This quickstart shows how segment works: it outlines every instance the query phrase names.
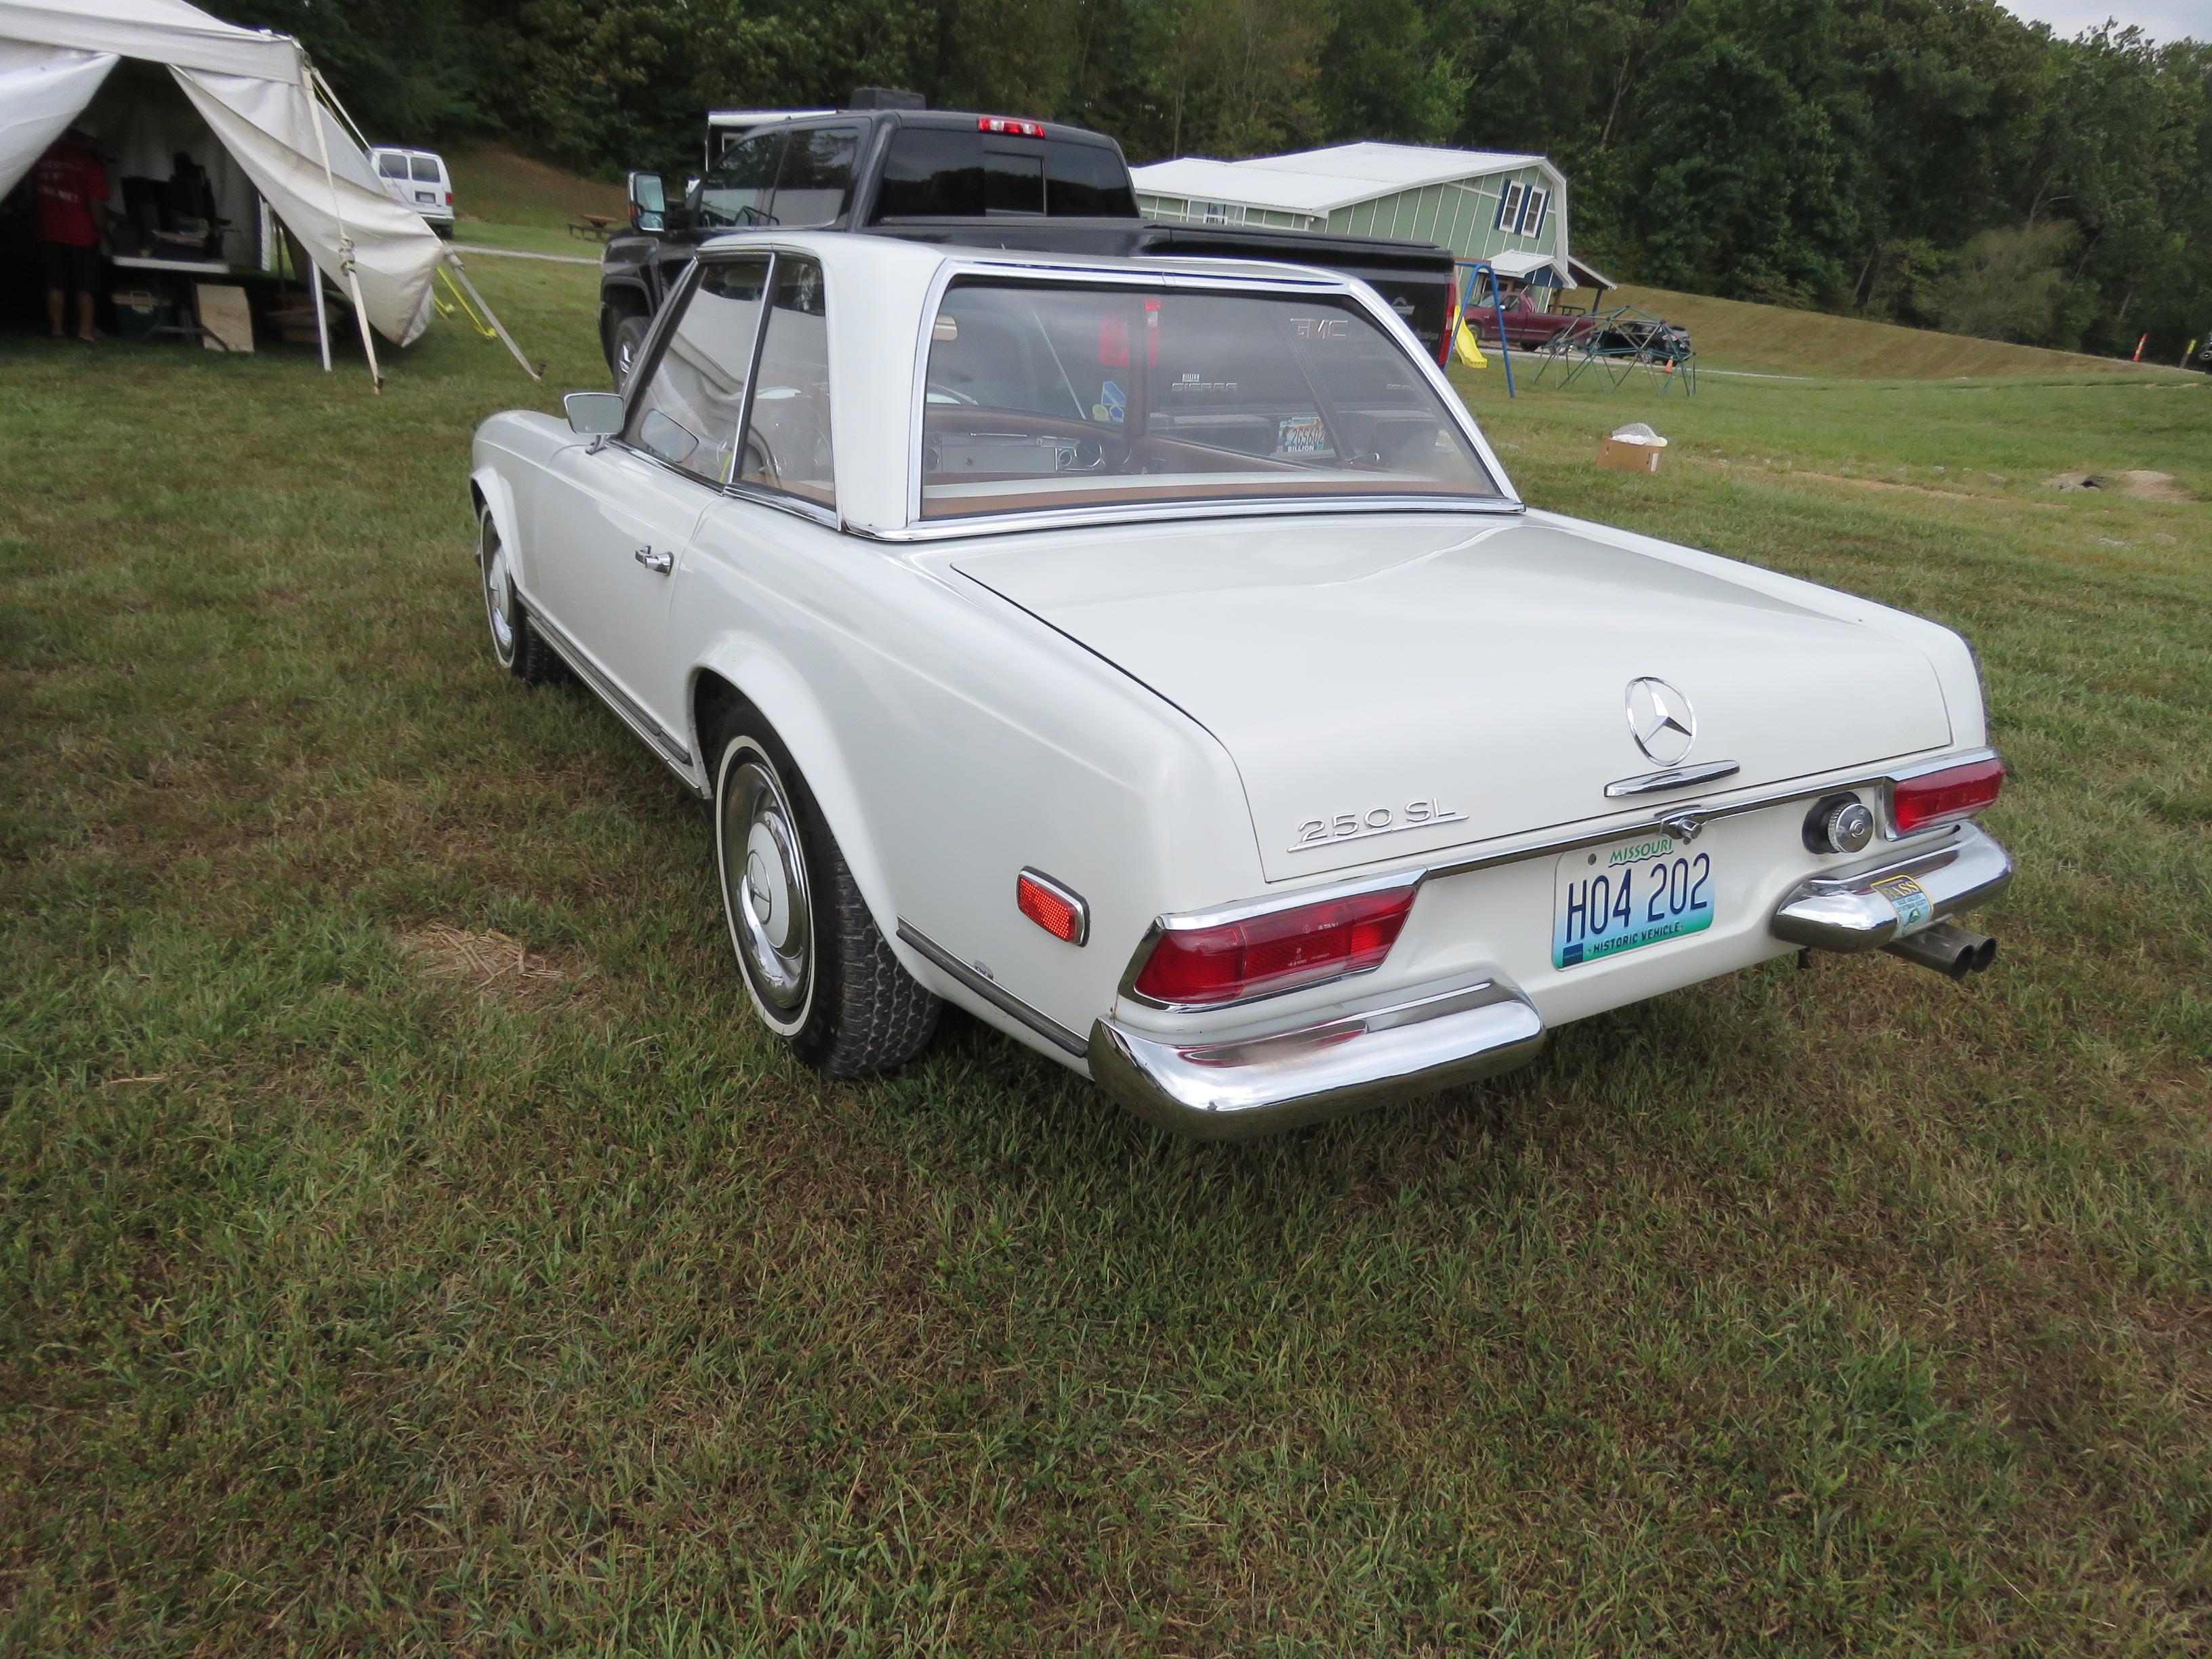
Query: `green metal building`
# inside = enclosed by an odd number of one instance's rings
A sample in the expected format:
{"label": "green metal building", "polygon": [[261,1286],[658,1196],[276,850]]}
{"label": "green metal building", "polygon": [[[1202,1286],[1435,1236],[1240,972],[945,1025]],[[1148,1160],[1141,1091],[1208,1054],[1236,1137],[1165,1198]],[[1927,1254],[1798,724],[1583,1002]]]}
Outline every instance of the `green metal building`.
{"label": "green metal building", "polygon": [[1440,243],[1467,260],[1486,259],[1503,275],[1539,288],[1611,287],[1610,279],[1573,259],[1570,250],[1566,182],[1558,168],[1543,156],[1365,142],[1237,161],[1184,157],[1133,169],[1139,211],[1161,220],[1321,230]]}

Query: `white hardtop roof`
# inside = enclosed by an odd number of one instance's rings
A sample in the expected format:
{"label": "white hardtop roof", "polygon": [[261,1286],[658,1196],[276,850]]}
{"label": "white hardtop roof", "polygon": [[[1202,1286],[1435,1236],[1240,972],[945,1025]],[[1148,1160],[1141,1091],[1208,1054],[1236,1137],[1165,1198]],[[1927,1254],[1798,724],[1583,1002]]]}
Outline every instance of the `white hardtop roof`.
{"label": "white hardtop roof", "polygon": [[[926,314],[940,292],[939,280],[965,271],[986,270],[1079,279],[1089,274],[1352,294],[1389,331],[1403,332],[1403,322],[1359,283],[1336,273],[1298,265],[1253,261],[1085,256],[924,243],[869,234],[787,232],[763,228],[720,235],[700,246],[700,257],[780,250],[809,255],[822,264],[826,293],[831,386],[832,437],[840,513],[847,526],[862,534],[900,536],[910,527],[908,486],[919,439],[914,426],[928,334]],[[1417,363],[1425,357],[1416,343],[1411,352]]]}
{"label": "white hardtop roof", "polygon": [[1304,213],[1322,214],[1362,201],[1424,186],[1495,174],[1533,165],[1549,167],[1544,157],[1536,155],[1434,148],[1368,141],[1279,155],[1231,161],[1200,158],[1182,158],[1133,168],[1135,188],[1146,193],[1223,201]]}
{"label": "white hardtop roof", "polygon": [[1214,282],[1294,284],[1303,289],[1352,289],[1355,281],[1333,270],[1285,262],[1191,257],[1120,257],[921,242],[890,235],[832,232],[781,232],[768,228],[726,233],[701,245],[701,256],[779,247],[817,257],[832,277],[842,270],[924,284],[943,268],[996,268],[1046,275],[1079,276],[1085,274],[1194,277]]}

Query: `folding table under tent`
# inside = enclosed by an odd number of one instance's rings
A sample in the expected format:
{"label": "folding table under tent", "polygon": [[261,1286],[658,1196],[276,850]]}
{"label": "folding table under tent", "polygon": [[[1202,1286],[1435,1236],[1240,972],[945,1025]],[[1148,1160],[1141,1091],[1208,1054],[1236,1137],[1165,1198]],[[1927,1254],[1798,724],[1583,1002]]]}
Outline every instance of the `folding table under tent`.
{"label": "folding table under tent", "polygon": [[[441,263],[452,271],[528,374],[537,374],[477,293],[456,256],[416,212],[385,192],[357,140],[338,120],[343,110],[295,39],[227,23],[180,0],[0,0],[0,196],[14,189],[46,149],[94,105],[118,63],[126,58],[167,69],[214,140],[321,274],[350,297],[374,381],[382,386],[372,331],[402,347],[420,336],[433,307],[433,283]],[[331,368],[330,334],[320,278],[309,276],[323,365]]]}

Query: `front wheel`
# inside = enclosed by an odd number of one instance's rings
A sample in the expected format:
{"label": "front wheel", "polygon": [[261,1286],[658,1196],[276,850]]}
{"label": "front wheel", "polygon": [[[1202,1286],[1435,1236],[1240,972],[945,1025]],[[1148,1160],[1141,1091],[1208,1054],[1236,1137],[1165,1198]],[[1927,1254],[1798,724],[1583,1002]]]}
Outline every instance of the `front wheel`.
{"label": "front wheel", "polygon": [[902,969],[874,922],[832,834],[779,739],[746,710],[728,722],[720,737],[714,797],[715,861],[728,932],[749,995],[762,1020],[805,1062],[831,1078],[853,1078],[895,1067],[921,1054],[934,1031],[940,1002]]}
{"label": "front wheel", "polygon": [[533,624],[517,592],[505,545],[489,508],[480,511],[478,547],[480,580],[492,647],[496,662],[527,684],[540,684],[561,679],[565,676],[565,665]]}

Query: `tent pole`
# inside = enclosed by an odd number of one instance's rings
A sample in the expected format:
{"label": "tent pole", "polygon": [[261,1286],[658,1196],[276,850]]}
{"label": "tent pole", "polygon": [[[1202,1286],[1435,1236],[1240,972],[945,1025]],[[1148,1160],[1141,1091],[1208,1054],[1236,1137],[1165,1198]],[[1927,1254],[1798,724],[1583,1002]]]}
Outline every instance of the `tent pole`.
{"label": "tent pole", "polygon": [[331,191],[333,216],[338,231],[337,244],[342,268],[349,286],[375,392],[380,393],[384,379],[378,365],[368,319],[357,276],[351,240],[346,230],[321,118],[322,112],[313,86],[313,71],[303,49],[300,54],[301,81],[327,184]]}
{"label": "tent pole", "polygon": [[450,251],[446,255],[447,264],[523,369],[534,380],[542,382],[544,377],[542,368],[532,367],[507,331],[498,318],[470,279],[458,254]]}
{"label": "tent pole", "polygon": [[[467,276],[457,251],[449,248],[444,255],[445,262],[521,368],[535,380],[543,382],[543,366],[533,368],[505,329],[501,321]],[[308,70],[325,100],[335,110],[365,150],[370,148],[368,139],[319,70],[309,64]]]}
{"label": "tent pole", "polygon": [[313,301],[323,372],[327,374],[332,371],[331,349],[325,301],[322,287],[322,272],[301,247],[301,257],[307,266],[307,278]]}

